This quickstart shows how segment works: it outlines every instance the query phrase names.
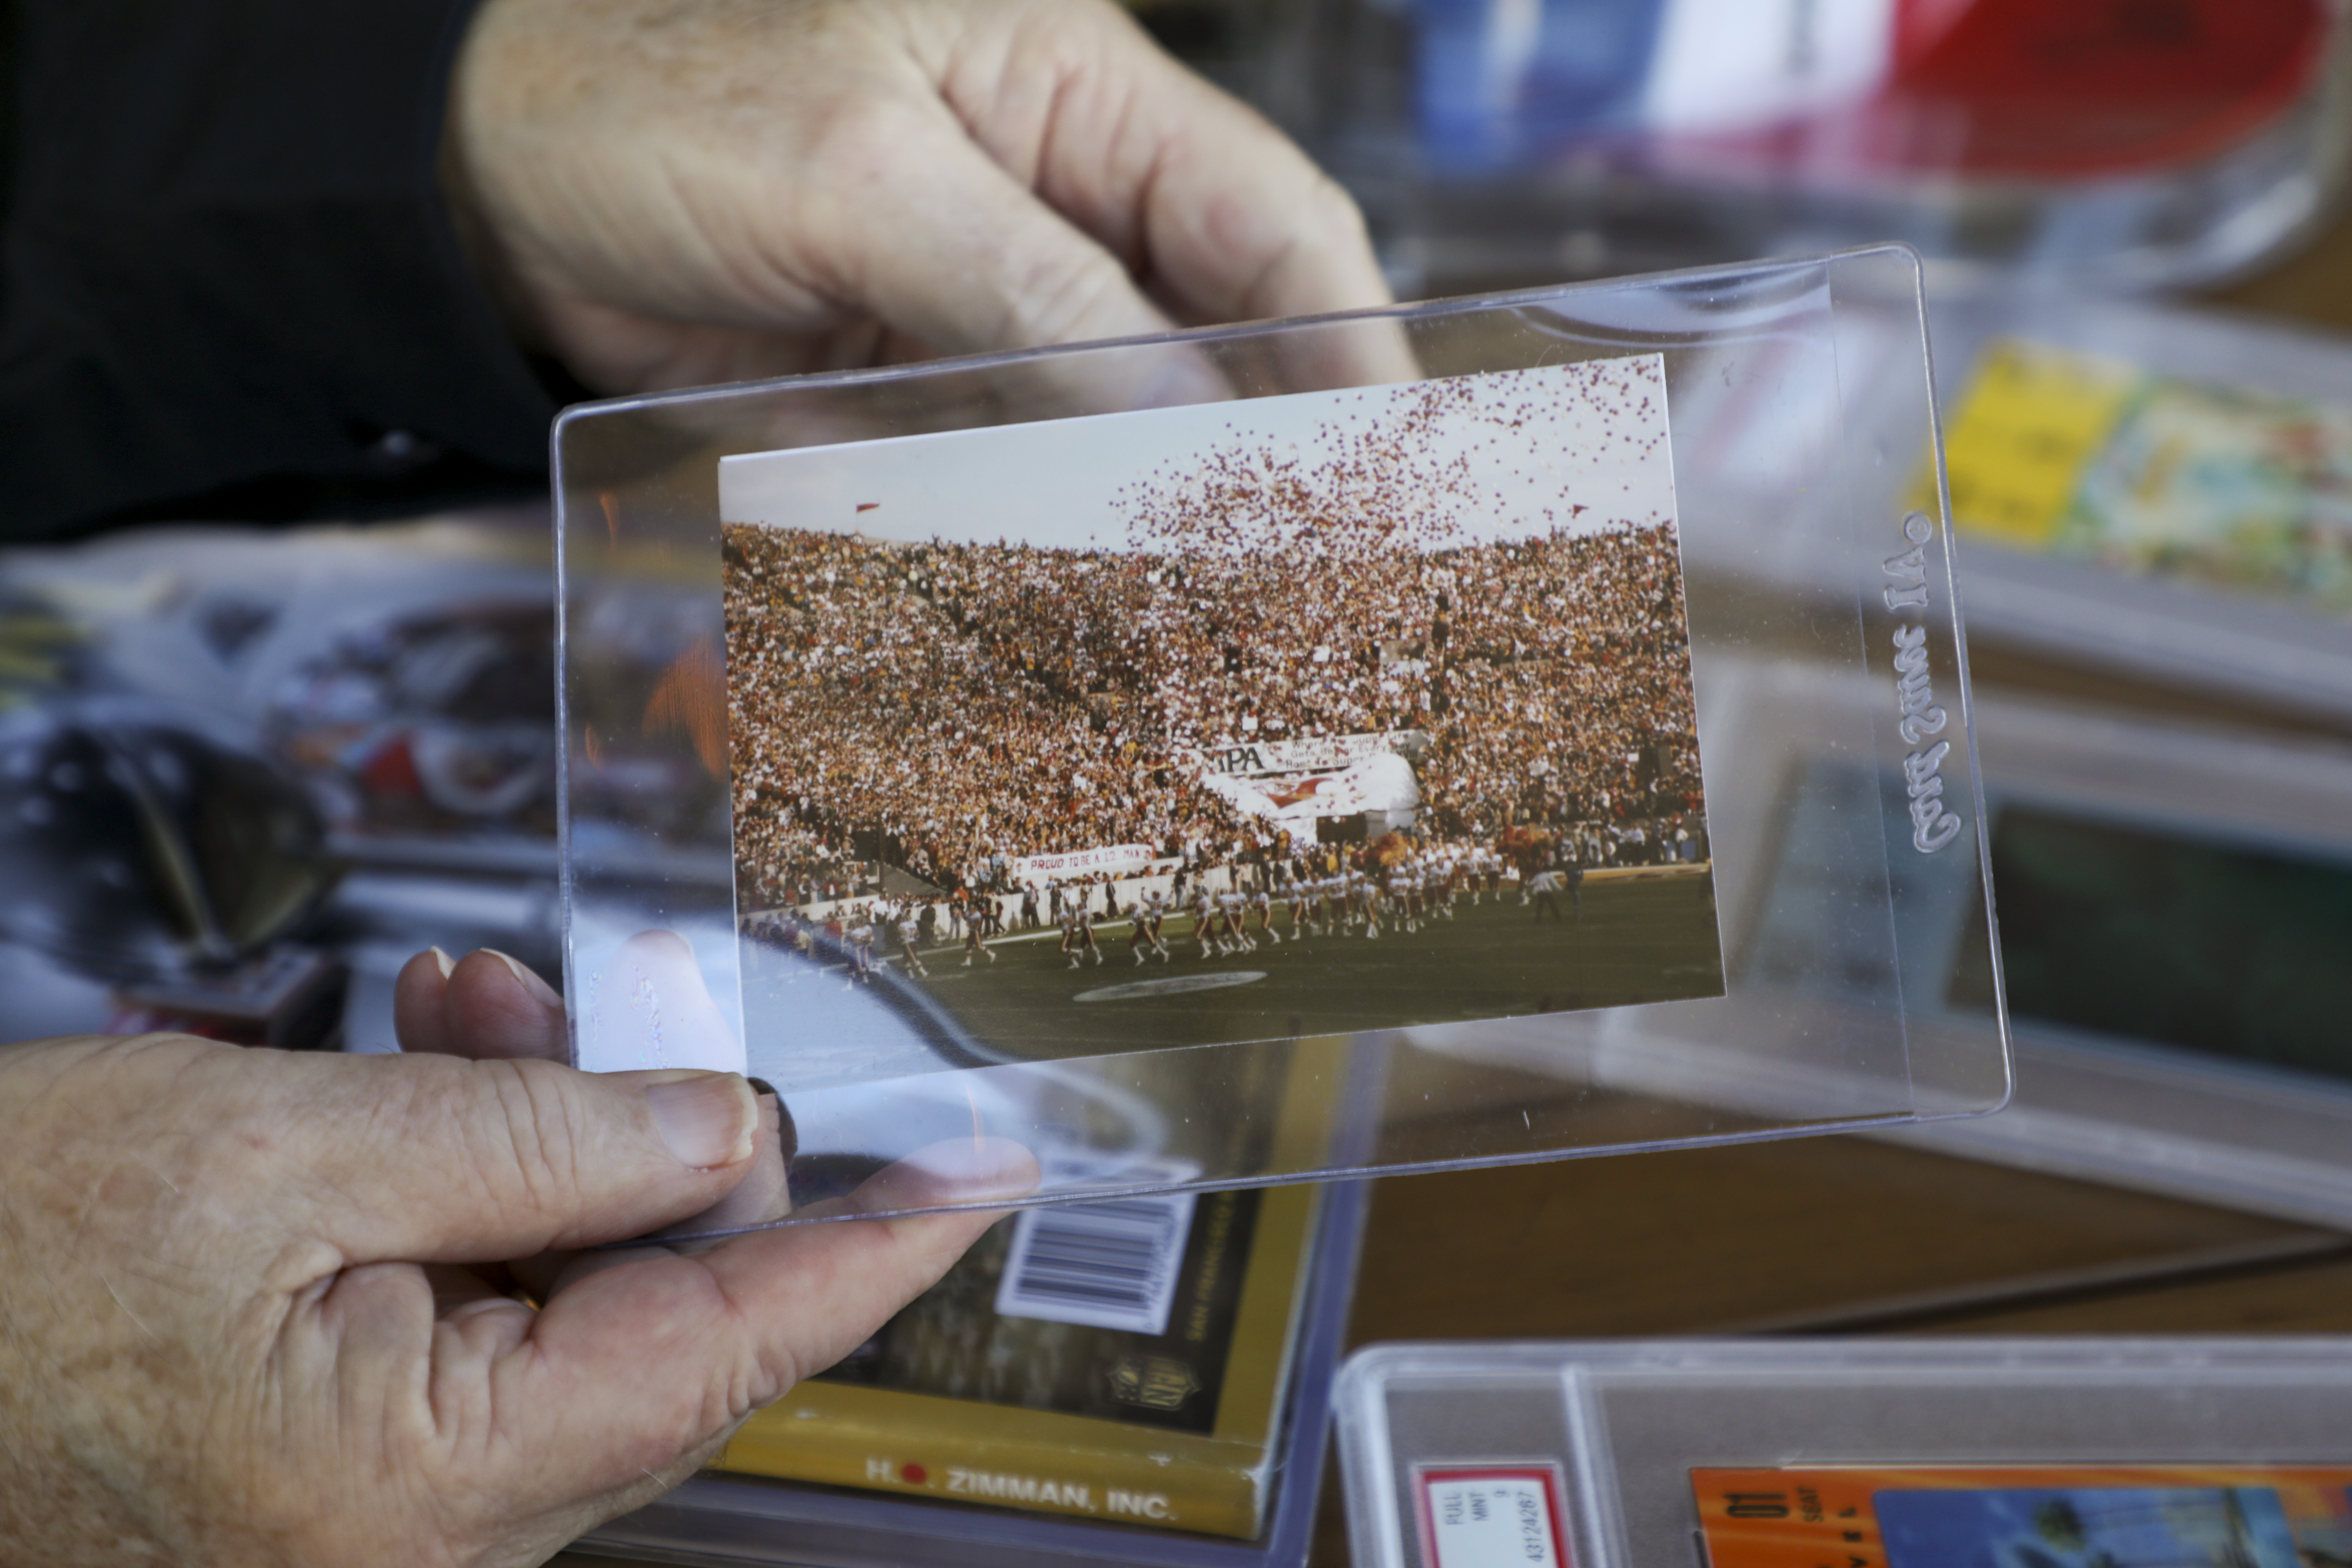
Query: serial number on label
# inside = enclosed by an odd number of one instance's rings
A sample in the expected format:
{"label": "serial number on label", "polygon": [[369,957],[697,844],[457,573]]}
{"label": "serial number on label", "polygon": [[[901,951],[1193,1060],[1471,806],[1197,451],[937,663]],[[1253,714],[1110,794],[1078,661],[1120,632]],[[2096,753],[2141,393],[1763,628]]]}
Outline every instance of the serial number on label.
{"label": "serial number on label", "polygon": [[1422,1474],[1423,1514],[1427,1533],[1428,1568],[1568,1568],[1555,1503],[1558,1477],[1548,1468],[1428,1470]]}

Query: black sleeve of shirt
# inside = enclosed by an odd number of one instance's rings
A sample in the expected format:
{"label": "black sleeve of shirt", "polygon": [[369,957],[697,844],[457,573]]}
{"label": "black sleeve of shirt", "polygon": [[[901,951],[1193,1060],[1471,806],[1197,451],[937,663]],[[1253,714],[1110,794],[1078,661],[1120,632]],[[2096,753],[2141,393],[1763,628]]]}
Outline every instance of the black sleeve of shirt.
{"label": "black sleeve of shirt", "polygon": [[275,483],[313,495],[362,494],[428,465],[515,477],[543,473],[551,398],[467,267],[436,186],[436,162],[449,62],[475,0],[0,0],[8,9],[5,226],[0,232],[0,539],[53,536]]}

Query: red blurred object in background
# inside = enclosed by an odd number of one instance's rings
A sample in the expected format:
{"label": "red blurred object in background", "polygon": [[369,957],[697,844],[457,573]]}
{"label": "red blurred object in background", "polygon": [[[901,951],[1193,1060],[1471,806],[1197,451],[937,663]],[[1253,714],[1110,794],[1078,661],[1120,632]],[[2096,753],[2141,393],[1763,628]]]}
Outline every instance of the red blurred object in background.
{"label": "red blurred object in background", "polygon": [[2335,22],[2326,0],[1916,0],[1897,6],[1892,77],[1866,101],[1747,134],[1674,137],[1672,161],[1839,175],[1912,174],[2074,180],[2160,173],[2215,157],[2257,135],[2315,87]]}

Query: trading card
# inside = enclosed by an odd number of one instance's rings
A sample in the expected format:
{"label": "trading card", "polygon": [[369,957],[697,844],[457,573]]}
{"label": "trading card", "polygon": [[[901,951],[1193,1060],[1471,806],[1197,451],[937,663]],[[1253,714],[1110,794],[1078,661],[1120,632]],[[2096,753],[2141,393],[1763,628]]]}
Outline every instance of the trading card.
{"label": "trading card", "polygon": [[1723,992],[1661,358],[1653,353],[1528,370],[728,457],[720,462],[730,766],[744,1016],[752,1068],[784,1088],[880,1079],[940,1065],[865,1036],[842,994],[889,992],[981,1060],[1050,1059],[1714,996]]}
{"label": "trading card", "polygon": [[1947,451],[1955,516],[1960,527],[2012,548],[2094,562],[2118,571],[2302,601],[2322,610],[2352,610],[2352,409],[2147,374],[2123,363],[2023,340],[2004,338],[1985,350],[1950,431]]}
{"label": "trading card", "polygon": [[1756,1469],[1704,1468],[1692,1471],[1707,1563],[1715,1568],[2169,1568],[2216,1563],[2237,1568],[2326,1568],[2352,1562],[2352,1466],[2171,1465],[2066,1465],[2012,1467],[1818,1467]]}

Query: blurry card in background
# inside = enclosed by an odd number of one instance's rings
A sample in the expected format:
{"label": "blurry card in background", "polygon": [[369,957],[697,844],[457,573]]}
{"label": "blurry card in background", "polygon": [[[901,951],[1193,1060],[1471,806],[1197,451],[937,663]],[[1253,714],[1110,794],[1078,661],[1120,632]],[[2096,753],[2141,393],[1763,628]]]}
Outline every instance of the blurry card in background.
{"label": "blurry card in background", "polygon": [[1813,1568],[1831,1561],[1854,1568],[1970,1568],[1987,1563],[2021,1568],[2157,1568],[2160,1564],[2213,1563],[2252,1568],[2315,1568],[2352,1560],[2352,1468],[2241,1465],[2107,1467],[2069,1464],[2029,1467],[1832,1467],[1693,1470],[1707,1561],[1716,1568]]}
{"label": "blurry card in background", "polygon": [[275,531],[206,526],[139,530],[74,545],[15,549],[0,558],[0,577],[32,614],[69,627],[83,652],[68,687],[79,694],[121,694],[185,704],[249,726],[260,752],[303,777],[334,833],[373,840],[496,837],[553,839],[553,589],[546,510],[526,508],[370,527],[331,526]]}
{"label": "blurry card in background", "polygon": [[1420,0],[1417,84],[1425,146],[1439,163],[1475,165],[1570,156],[1580,143],[1635,147],[1686,174],[1711,158],[1717,179],[1736,174],[1848,179],[1909,169],[2030,178],[2144,171],[2198,161],[2250,136],[2313,85],[2331,28],[2323,0],[2167,0],[2166,5],[2051,5],[2041,0]]}
{"label": "blurry card in background", "polygon": [[716,1462],[721,1470],[1244,1538],[1258,1534],[1276,1477],[1272,1471],[1314,1241],[1318,1190],[1294,1186],[1245,1192],[1176,1193],[1034,1209],[999,1223],[947,1275],[844,1362],[751,1418]]}
{"label": "blurry card in background", "polygon": [[0,862],[12,895],[0,920],[0,958],[22,1031],[176,1028],[252,1044],[390,1048],[390,976],[419,947],[488,945],[551,965],[554,931],[553,586],[547,509],[525,507],[370,526],[245,529],[215,524],[145,528],[74,543],[0,551]]}
{"label": "blurry card in background", "polygon": [[2352,408],[2152,374],[2124,362],[2012,337],[1987,345],[1948,429],[1946,451],[1957,524],[1992,543],[2210,587],[2292,600],[2323,612],[2352,613]]}
{"label": "blurry card in background", "polygon": [[2220,279],[2260,266],[2324,221],[2352,165],[2341,130],[2352,93],[2352,27],[2332,0],[2161,0],[2158,3],[2028,0],[1341,0],[1307,7],[1156,0],[1143,13],[1231,10],[1290,17],[1252,71],[1213,53],[1208,63],[1302,137],[1362,204],[1402,290],[1436,297],[1895,239],[1947,264],[1937,289],[1961,294],[2025,281],[2089,291],[2143,292]]}

